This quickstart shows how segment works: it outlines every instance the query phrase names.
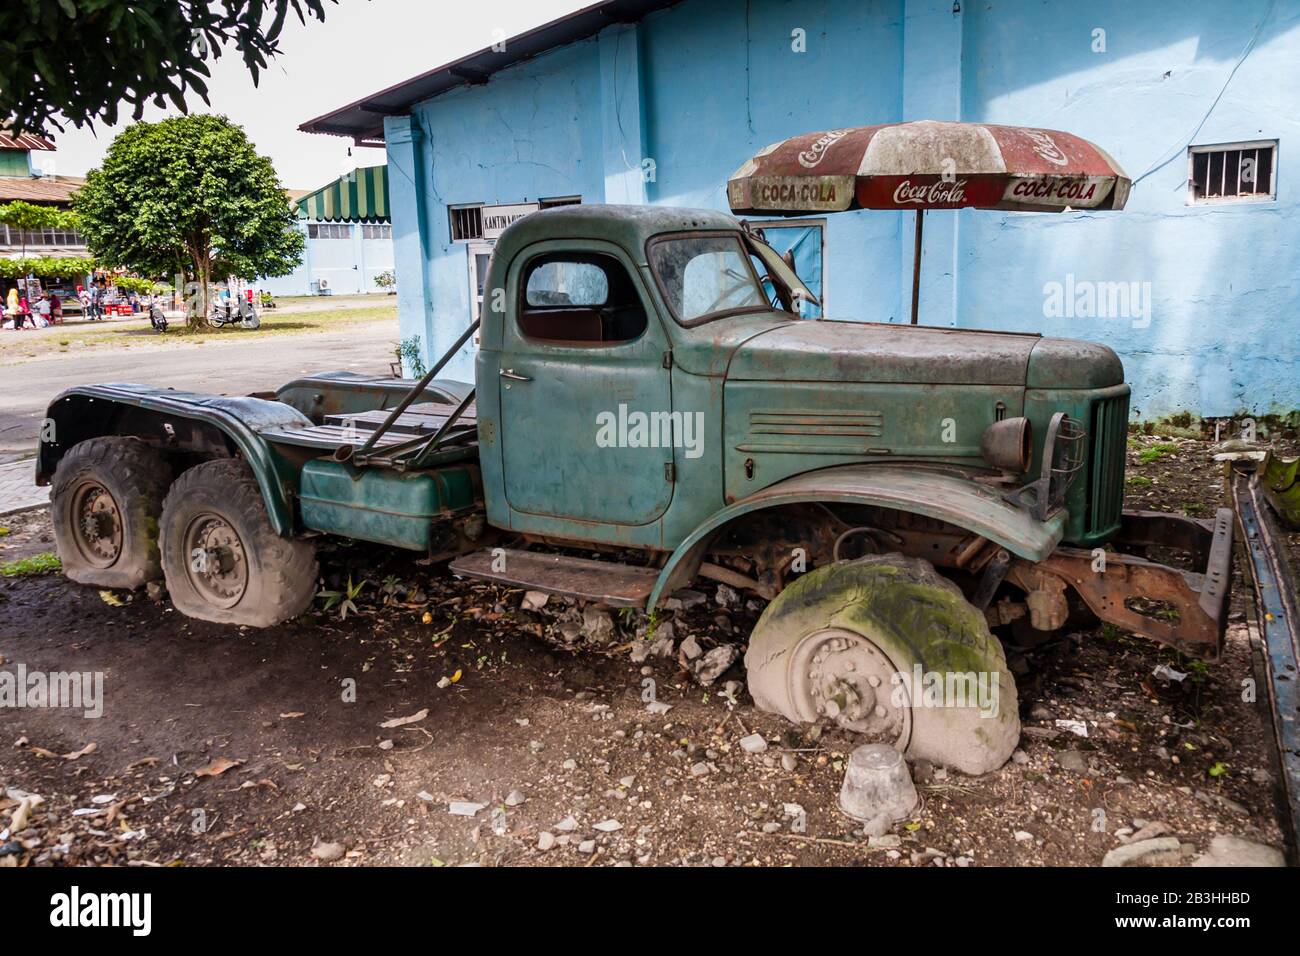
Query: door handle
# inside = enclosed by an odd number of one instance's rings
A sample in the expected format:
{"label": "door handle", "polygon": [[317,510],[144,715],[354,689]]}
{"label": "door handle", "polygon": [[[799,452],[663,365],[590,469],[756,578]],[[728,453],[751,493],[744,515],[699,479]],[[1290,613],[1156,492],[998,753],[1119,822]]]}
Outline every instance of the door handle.
{"label": "door handle", "polygon": [[514,381],[528,382],[532,380],[531,377],[514,373],[513,369],[500,369],[500,377]]}

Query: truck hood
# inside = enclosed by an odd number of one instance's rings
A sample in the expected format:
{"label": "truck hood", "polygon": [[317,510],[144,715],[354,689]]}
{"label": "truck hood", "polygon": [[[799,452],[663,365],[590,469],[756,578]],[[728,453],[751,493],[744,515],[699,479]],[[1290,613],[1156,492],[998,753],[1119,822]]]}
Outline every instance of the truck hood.
{"label": "truck hood", "polygon": [[751,336],[734,351],[726,374],[729,381],[796,381],[1024,386],[1053,388],[1100,387],[1123,382],[1122,366],[1113,351],[1104,346],[1075,340],[1043,338],[1038,334],[822,320],[786,323]]}

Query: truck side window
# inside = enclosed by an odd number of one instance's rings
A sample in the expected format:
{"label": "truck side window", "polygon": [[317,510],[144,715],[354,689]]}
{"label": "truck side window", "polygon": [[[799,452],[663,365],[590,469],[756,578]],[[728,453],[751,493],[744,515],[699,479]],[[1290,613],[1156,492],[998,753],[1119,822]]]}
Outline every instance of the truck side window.
{"label": "truck side window", "polygon": [[647,314],[634,284],[625,267],[614,257],[601,254],[559,253],[540,256],[528,263],[524,273],[523,292],[518,314],[519,329],[526,338],[558,344],[587,346],[625,342],[639,337],[647,327]]}

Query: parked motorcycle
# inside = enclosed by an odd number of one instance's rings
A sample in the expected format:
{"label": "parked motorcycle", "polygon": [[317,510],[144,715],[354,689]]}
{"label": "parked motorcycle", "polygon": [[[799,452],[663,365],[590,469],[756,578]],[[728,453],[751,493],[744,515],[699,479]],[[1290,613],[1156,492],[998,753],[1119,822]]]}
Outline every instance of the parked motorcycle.
{"label": "parked motorcycle", "polygon": [[149,316],[151,325],[156,332],[163,333],[167,331],[168,325],[164,312],[156,302],[151,302],[149,308]]}
{"label": "parked motorcycle", "polygon": [[213,311],[209,321],[214,327],[221,328],[238,324],[246,329],[254,330],[260,327],[260,319],[252,305],[246,300],[241,298],[235,303],[228,302],[214,304]]}

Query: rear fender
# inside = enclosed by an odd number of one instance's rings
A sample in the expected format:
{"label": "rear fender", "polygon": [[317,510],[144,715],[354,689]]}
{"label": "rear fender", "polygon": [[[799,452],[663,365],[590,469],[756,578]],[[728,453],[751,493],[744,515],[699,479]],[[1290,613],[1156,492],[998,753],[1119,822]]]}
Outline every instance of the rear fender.
{"label": "rear fender", "polygon": [[663,597],[691,582],[717,533],[735,519],[769,508],[800,503],[852,504],[876,506],[942,520],[982,536],[1029,562],[1040,562],[1052,553],[1063,537],[1069,514],[1064,509],[1043,522],[1004,500],[1000,494],[961,473],[897,465],[853,465],[808,472],[777,483],[718,511],[689,535],[670,556],[646,605],[653,609]]}
{"label": "rear fender", "polygon": [[49,407],[36,453],[36,484],[48,485],[60,460],[74,445],[96,436],[129,435],[144,439],[165,451],[172,449],[205,458],[242,457],[249,464],[260,487],[271,523],[278,534],[287,537],[294,533],[293,495],[296,490],[297,468],[276,453],[258,433],[260,429],[288,425],[309,426],[308,418],[287,405],[258,398],[204,395],[133,384],[78,386],[59,395]]}

